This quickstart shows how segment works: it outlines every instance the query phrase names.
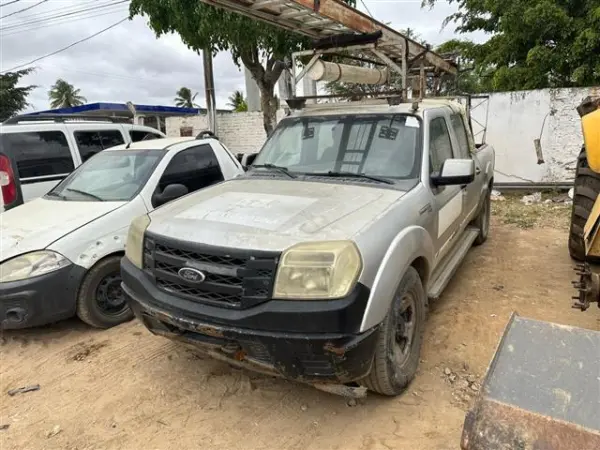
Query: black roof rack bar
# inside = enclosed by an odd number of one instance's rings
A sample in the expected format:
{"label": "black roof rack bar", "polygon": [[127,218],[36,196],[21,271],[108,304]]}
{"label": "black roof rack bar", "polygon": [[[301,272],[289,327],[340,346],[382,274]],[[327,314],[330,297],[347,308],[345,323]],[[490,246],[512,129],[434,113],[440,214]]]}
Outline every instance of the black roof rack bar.
{"label": "black roof rack bar", "polygon": [[336,99],[348,99],[354,101],[363,100],[361,99],[369,100],[378,99],[383,100],[387,99],[388,101],[392,100],[394,105],[402,101],[402,90],[391,90],[389,91],[383,91],[378,93],[350,94],[333,94],[325,95],[303,96],[298,96],[285,100],[291,109],[298,109],[303,107],[307,100]]}
{"label": "black roof rack bar", "polygon": [[102,122],[125,123],[130,123],[132,118],[124,117],[101,116],[89,115],[67,114],[37,114],[35,115],[21,115],[15,116],[6,120],[1,124],[5,125],[16,124],[23,122],[52,121],[62,123],[69,121],[89,121]]}

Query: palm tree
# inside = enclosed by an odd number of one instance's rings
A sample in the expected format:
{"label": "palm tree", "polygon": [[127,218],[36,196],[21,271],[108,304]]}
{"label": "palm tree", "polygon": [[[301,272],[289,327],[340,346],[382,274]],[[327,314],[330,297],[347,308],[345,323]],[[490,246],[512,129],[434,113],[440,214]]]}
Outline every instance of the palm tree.
{"label": "palm tree", "polygon": [[248,110],[248,106],[245,98],[243,92],[236,90],[230,95],[229,100],[228,106],[229,106],[236,112],[244,112]]}
{"label": "palm tree", "polygon": [[177,92],[177,96],[174,101],[176,106],[178,107],[193,108],[198,106],[194,101],[198,93],[192,94],[192,92],[189,88],[185,87],[181,87]]}
{"label": "palm tree", "polygon": [[80,94],[80,89],[75,89],[73,85],[62,79],[58,79],[48,93],[51,108],[64,108],[78,106],[87,102],[87,99]]}

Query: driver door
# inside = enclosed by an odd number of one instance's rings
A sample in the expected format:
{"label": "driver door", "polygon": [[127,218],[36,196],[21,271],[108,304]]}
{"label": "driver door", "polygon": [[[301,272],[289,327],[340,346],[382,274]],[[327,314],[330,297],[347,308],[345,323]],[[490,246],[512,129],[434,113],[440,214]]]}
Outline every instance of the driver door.
{"label": "driver door", "polygon": [[[436,256],[436,261],[442,259],[447,253],[456,237],[460,235],[458,231],[464,214],[464,200],[465,190],[460,186],[434,186],[429,183],[434,200],[436,215],[435,233],[434,237]],[[429,118],[429,174],[440,173],[443,164],[446,160],[460,157],[455,153],[452,143],[449,124],[442,109],[434,112]]]}

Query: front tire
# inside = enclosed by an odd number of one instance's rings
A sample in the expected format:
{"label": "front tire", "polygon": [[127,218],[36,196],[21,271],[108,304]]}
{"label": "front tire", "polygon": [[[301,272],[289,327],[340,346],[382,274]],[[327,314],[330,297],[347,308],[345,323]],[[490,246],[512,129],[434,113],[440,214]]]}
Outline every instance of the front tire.
{"label": "front tire", "polygon": [[120,264],[121,256],[112,256],[102,260],[92,267],[86,275],[79,290],[77,301],[77,315],[84,322],[93,327],[106,329],[133,319],[133,313],[126,302],[121,286]]}
{"label": "front tire", "polygon": [[373,363],[370,373],[360,382],[370,390],[386,396],[397,396],[404,391],[415,376],[418,367],[425,325],[427,300],[425,292],[419,274],[413,267],[409,267],[404,275],[396,292],[388,313],[381,326],[377,340]]}

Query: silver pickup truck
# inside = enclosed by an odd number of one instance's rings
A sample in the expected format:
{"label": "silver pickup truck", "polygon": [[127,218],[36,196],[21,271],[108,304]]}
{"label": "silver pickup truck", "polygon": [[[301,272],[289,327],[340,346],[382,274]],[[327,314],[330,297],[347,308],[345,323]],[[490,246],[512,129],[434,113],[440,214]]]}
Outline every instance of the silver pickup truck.
{"label": "silver pickup truck", "polygon": [[489,145],[475,146],[468,115],[459,102],[435,99],[392,105],[385,101],[308,105],[283,119],[244,175],[184,197],[133,221],[121,267],[124,293],[136,315],[152,333],[193,344],[210,355],[249,369],[308,383],[320,389],[350,396],[363,396],[367,389],[386,395],[399,395],[416,374],[429,300],[438,298],[471,246],[483,243],[488,236],[491,192],[494,173],[494,151]]}

